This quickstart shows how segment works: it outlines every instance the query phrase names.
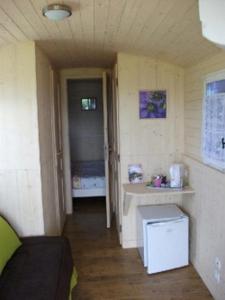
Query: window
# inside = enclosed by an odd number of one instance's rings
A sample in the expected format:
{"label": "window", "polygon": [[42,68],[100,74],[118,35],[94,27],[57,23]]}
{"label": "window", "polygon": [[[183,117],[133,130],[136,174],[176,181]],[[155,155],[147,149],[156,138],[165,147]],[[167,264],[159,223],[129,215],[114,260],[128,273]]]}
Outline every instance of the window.
{"label": "window", "polygon": [[204,98],[203,115],[202,138],[202,149],[203,161],[207,164],[223,171],[225,171],[225,70],[208,75],[205,81],[204,88]]}
{"label": "window", "polygon": [[82,98],[81,101],[81,110],[84,111],[92,111],[96,110],[97,107],[96,98],[92,97],[88,97],[86,98]]}

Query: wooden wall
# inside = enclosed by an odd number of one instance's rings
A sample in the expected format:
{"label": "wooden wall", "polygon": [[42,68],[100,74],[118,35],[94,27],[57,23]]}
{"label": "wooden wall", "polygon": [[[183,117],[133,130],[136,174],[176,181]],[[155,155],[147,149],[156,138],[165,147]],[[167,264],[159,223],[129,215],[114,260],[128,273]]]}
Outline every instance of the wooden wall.
{"label": "wooden wall", "polygon": [[51,79],[50,75],[51,67],[50,63],[45,55],[37,48],[33,42],[28,42],[6,47],[0,49],[0,214],[4,215],[12,224],[21,236],[49,234],[54,234],[58,233],[54,175],[53,137]]}
{"label": "wooden wall", "polygon": [[[185,145],[185,149],[184,162],[189,166],[190,182],[195,190],[195,195],[193,198],[183,202],[183,207],[191,215],[191,258],[192,262],[212,293],[215,299],[220,300],[224,299],[225,291],[225,268],[224,270],[225,262],[224,250],[225,240],[225,227],[224,223],[225,213],[225,174],[202,163],[201,149],[202,106],[204,77],[208,74],[225,68],[225,54],[222,53],[200,63],[185,70],[185,107],[184,111],[185,123],[184,129]],[[221,283],[217,284],[214,277],[215,265],[215,259],[217,257],[221,260],[222,265],[221,272]]]}
{"label": "wooden wall", "polygon": [[54,155],[55,148],[54,139],[53,103],[53,77],[51,64],[45,54],[36,46],[35,48],[36,60],[36,75],[37,97],[38,112],[39,132],[40,161],[41,166],[42,190],[42,197],[44,221],[45,234],[53,235],[59,233],[59,226],[57,216],[59,203],[58,203],[55,178],[55,174],[54,171],[56,167],[56,163]]}
{"label": "wooden wall", "polygon": [[40,167],[39,160],[38,127],[36,89],[35,58],[35,49],[33,41],[21,44],[8,46],[0,49],[0,213],[7,217],[9,221],[13,224],[20,235],[28,235],[43,234],[44,232],[41,186]]}
{"label": "wooden wall", "polygon": [[[121,172],[121,185],[128,182],[128,165],[134,163],[141,163],[144,171],[144,181],[149,180],[153,174],[164,173],[168,173],[170,164],[176,161],[180,161],[183,150],[183,70],[179,67],[146,57],[129,55],[121,53],[118,56],[119,114]],[[168,97],[167,106],[167,119],[139,119],[139,90],[153,90],[156,89],[166,89]],[[136,237],[135,200],[130,210],[128,216],[122,216],[122,241],[123,247],[132,247],[136,246],[137,237]],[[169,202],[179,200],[167,199],[160,199]]]}

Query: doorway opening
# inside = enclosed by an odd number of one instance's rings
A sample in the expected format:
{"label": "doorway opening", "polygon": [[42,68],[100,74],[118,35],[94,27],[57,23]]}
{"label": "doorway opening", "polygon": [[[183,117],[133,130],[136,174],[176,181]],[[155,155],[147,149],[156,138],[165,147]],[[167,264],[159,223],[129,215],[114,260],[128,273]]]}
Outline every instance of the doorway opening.
{"label": "doorway opening", "polygon": [[[69,137],[70,143],[70,157],[72,188],[73,206],[75,209],[88,207],[92,206],[93,208],[100,203],[107,211],[108,181],[108,165],[106,151],[108,150],[107,143],[107,138],[105,130],[105,125],[107,122],[107,109],[104,102],[104,91],[102,78],[94,79],[71,79],[67,80],[68,108]],[[109,227],[107,219],[107,227]]]}

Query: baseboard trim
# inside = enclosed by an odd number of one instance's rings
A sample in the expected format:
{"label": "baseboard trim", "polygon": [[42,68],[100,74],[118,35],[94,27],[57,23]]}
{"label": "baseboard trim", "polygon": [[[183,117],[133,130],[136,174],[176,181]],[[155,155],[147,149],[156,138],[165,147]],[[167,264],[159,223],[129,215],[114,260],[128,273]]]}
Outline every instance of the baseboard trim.
{"label": "baseboard trim", "polygon": [[126,240],[124,241],[122,241],[122,248],[126,249],[129,248],[137,248],[137,241],[135,240],[128,241]]}

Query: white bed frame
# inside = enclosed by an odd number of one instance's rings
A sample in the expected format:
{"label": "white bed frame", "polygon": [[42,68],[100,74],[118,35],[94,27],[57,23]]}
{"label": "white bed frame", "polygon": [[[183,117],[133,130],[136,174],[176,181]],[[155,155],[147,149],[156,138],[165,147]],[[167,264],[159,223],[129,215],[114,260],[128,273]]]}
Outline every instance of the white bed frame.
{"label": "white bed frame", "polygon": [[94,188],[92,189],[72,189],[72,196],[76,198],[93,197],[107,196],[106,195],[106,189],[104,188]]}

